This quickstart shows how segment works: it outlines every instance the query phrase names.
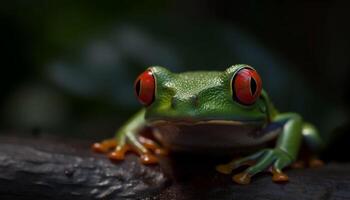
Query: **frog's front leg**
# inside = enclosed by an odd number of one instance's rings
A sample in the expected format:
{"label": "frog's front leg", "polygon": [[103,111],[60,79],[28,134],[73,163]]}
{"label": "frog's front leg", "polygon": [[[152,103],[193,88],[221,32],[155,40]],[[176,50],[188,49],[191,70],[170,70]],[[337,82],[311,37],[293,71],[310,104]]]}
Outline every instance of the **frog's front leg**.
{"label": "frog's front leg", "polygon": [[240,173],[233,176],[234,181],[240,184],[246,184],[250,183],[251,177],[260,172],[265,170],[269,170],[273,175],[272,180],[276,182],[281,182],[288,181],[288,176],[282,172],[282,169],[290,164],[295,161],[299,150],[302,139],[302,119],[299,114],[293,113],[285,113],[279,114],[273,119],[273,122],[283,123],[283,129],[281,134],[278,138],[276,146],[274,149],[264,149],[254,154],[238,160],[235,160],[227,164],[217,166],[216,169],[220,172],[226,174],[230,174],[232,170],[239,167],[243,165],[251,165],[245,171]]}
{"label": "frog's front leg", "polygon": [[145,126],[145,118],[144,120],[145,110],[143,109],[137,113],[122,127],[117,131],[115,138],[105,140],[99,143],[95,143],[92,147],[94,151],[102,153],[107,153],[114,148],[115,149],[109,153],[109,158],[112,160],[123,160],[127,152],[131,151],[136,153],[140,156],[142,163],[147,164],[151,164],[159,162],[157,158],[153,153],[158,154],[164,154],[165,151],[160,148],[156,143],[149,139],[143,137],[138,134],[140,130]]}

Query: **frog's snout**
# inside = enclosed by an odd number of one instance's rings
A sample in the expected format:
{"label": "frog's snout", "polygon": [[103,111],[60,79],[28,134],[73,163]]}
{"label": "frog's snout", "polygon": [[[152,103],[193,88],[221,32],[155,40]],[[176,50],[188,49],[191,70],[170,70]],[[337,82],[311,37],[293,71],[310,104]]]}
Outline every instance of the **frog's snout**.
{"label": "frog's snout", "polygon": [[189,107],[194,108],[198,107],[199,103],[198,102],[199,99],[197,95],[188,95],[190,96],[182,97],[173,96],[171,100],[171,107],[174,109],[181,107]]}

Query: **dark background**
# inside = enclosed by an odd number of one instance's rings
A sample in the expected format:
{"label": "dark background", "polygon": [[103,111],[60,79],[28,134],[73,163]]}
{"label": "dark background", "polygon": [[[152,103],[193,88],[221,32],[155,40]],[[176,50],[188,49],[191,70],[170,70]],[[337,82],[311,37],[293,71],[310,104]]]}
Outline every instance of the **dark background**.
{"label": "dark background", "polygon": [[30,134],[37,133],[57,134],[66,137],[77,137],[102,139],[107,136],[112,136],[115,129],[140,107],[134,95],[132,85],[137,75],[150,65],[162,65],[176,72],[191,70],[223,70],[233,64],[244,63],[249,64],[256,68],[262,77],[264,87],[269,93],[276,106],[282,111],[293,111],[301,113],[305,119],[317,125],[325,139],[336,136],[324,157],[339,160],[349,160],[348,148],[350,144],[349,129],[349,96],[348,77],[350,66],[350,19],[349,4],[339,1],[313,1],[297,2],[289,0],[281,1],[218,1],[198,0],[176,1],[62,1],[16,0],[1,2],[0,13],[1,62],[0,82],[1,92],[0,105],[1,129],[4,134],[10,132]]}

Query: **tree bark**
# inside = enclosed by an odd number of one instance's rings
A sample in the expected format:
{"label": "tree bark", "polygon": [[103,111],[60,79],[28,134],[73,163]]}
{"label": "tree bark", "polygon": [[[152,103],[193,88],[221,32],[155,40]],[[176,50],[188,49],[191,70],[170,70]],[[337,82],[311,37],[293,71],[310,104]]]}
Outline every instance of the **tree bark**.
{"label": "tree bark", "polygon": [[91,153],[88,144],[78,142],[75,144],[60,143],[54,140],[41,139],[33,140],[13,138],[6,138],[0,137],[0,199],[85,199],[119,199],[121,198],[130,199],[147,197],[159,192],[166,185],[167,181],[159,166],[147,166],[141,165],[135,156],[131,155],[127,156],[126,160],[117,164],[111,162],[103,155]]}
{"label": "tree bark", "polygon": [[141,164],[136,156],[132,154],[127,154],[125,162],[113,163],[103,155],[93,153],[89,150],[91,142],[84,142],[76,140],[39,139],[25,139],[0,137],[0,199],[61,199],[148,199],[249,199],[264,199],[268,200],[287,199],[295,200],[310,199],[350,199],[350,164],[342,163],[328,163],[323,167],[315,169],[286,169],[285,172],[289,175],[290,181],[284,184],[273,183],[269,173],[258,174],[252,178],[252,183],[244,186],[233,183],[230,176],[217,173],[214,169],[215,165],[224,162],[230,158],[218,158],[214,157],[182,154],[174,155],[170,158],[161,158],[161,165],[145,166]]}

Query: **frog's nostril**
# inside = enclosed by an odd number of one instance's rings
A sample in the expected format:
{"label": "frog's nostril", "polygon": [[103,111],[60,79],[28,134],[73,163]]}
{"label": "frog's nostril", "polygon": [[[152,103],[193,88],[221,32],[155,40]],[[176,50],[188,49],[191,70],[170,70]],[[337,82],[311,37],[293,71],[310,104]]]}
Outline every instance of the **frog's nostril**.
{"label": "frog's nostril", "polygon": [[176,108],[176,107],[178,103],[178,99],[177,98],[173,96],[171,99],[171,108]]}
{"label": "frog's nostril", "polygon": [[190,97],[191,105],[194,105],[192,106],[197,107],[199,105],[198,102],[198,96],[192,96]]}
{"label": "frog's nostril", "polygon": [[193,107],[197,107],[199,105],[198,100],[198,96],[192,95],[193,96],[183,97],[182,98],[175,96],[173,96],[171,100],[171,107],[174,108],[179,107],[177,106]]}

